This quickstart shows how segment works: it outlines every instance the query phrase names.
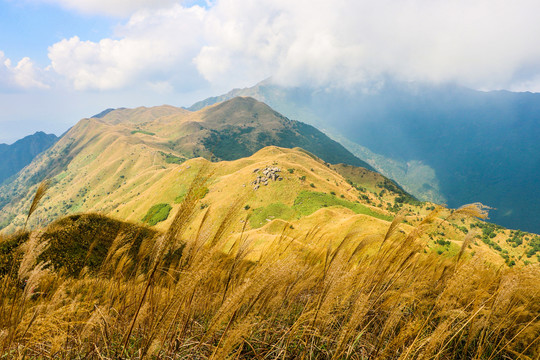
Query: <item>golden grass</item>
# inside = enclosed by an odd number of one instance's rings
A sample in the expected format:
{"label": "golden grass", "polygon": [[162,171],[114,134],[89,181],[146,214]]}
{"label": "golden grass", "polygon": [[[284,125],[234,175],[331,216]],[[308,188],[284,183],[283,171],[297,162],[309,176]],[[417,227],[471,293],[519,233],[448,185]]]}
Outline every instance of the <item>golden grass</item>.
{"label": "golden grass", "polygon": [[[124,246],[121,235],[114,239],[100,271],[93,273],[83,271],[77,276],[68,276],[61,268],[53,269],[37,261],[37,253],[46,248],[37,232],[32,233],[20,249],[22,258],[18,268],[3,276],[0,303],[0,358],[171,359],[480,359],[538,359],[540,355],[540,267],[535,265],[519,268],[494,268],[478,256],[466,260],[462,250],[454,259],[424,252],[423,232],[437,225],[438,208],[413,230],[402,231],[401,215],[382,233],[367,235],[354,229],[338,239],[315,228],[307,233],[293,237],[286,222],[280,236],[257,251],[256,259],[248,257],[256,239],[243,232],[231,246],[226,235],[242,202],[234,203],[219,224],[209,224],[209,209],[194,225],[192,218],[197,202],[197,188],[205,185],[206,174],[201,171],[167,232],[144,240],[137,258],[150,257],[151,263],[137,263]],[[187,238],[185,228],[191,225],[198,227]],[[2,237],[0,246],[11,238]]]}
{"label": "golden grass", "polygon": [[49,180],[43,180],[39,185],[37,189],[29,209],[26,219],[24,227],[26,228],[28,221],[30,217],[35,211],[38,207],[39,203],[44,196],[48,189],[50,184]]}

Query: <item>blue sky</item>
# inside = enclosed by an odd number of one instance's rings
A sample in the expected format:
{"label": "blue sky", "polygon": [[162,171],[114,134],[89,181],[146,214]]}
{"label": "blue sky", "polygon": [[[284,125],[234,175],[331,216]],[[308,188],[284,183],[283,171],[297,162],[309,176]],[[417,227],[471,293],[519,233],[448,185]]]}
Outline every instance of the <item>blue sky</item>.
{"label": "blue sky", "polygon": [[251,86],[269,77],[282,86],[348,87],[390,76],[398,80],[437,83],[451,82],[481,90],[505,89],[515,91],[540,91],[540,41],[539,2],[535,0],[378,0],[215,0],[211,1],[147,0],[0,0],[0,142],[8,143],[39,130],[61,134],[80,119],[110,107],[130,107],[168,104],[180,106],[239,87]]}
{"label": "blue sky", "polygon": [[49,4],[41,4],[0,0],[0,42],[1,50],[12,58],[17,59],[29,57],[42,66],[47,66],[49,62],[47,55],[47,47],[63,39],[78,35],[83,38],[94,41],[98,41],[102,38],[110,35],[118,19],[106,16],[86,15],[63,9],[57,6]]}

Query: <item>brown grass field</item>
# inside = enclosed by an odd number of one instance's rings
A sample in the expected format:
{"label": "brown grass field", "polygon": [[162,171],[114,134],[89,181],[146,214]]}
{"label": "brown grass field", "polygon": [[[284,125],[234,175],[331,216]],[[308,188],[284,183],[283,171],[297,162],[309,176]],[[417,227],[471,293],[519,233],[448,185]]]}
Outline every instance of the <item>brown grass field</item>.
{"label": "brown grass field", "polygon": [[[206,182],[201,175],[196,177],[167,230],[162,232],[96,215],[57,220],[45,229],[0,236],[0,359],[348,359],[540,359],[540,268],[537,263],[522,267],[495,266],[480,256],[463,256],[472,236],[463,241],[460,252],[451,258],[425,251],[424,233],[439,225],[442,208],[437,208],[412,228],[403,226],[401,214],[382,232],[369,235],[353,229],[344,236],[324,231],[324,223],[298,236],[284,220],[281,235],[262,245],[245,231],[231,244],[229,235],[232,221],[241,211],[242,203],[234,203],[217,224],[208,216],[193,216],[200,203],[197,195]],[[474,205],[462,211],[462,215],[482,216],[481,208]],[[69,242],[87,245],[69,251],[63,246]],[[89,230],[82,231],[73,224],[84,219]],[[187,231],[189,226],[196,227],[198,231]]]}

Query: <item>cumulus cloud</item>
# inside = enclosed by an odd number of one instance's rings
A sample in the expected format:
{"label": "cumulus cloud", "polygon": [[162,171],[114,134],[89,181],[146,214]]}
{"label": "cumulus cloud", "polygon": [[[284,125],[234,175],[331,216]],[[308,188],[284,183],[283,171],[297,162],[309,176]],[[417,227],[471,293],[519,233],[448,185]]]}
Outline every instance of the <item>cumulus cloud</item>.
{"label": "cumulus cloud", "polygon": [[[203,78],[210,83],[229,87],[250,85],[270,76],[278,83],[286,85],[347,86],[388,75],[404,81],[452,82],[483,89],[539,87],[540,69],[540,22],[536,20],[540,5],[537,0],[519,0],[512,2],[501,0],[381,0],[376,2],[368,0],[217,0],[208,8],[183,6],[177,3],[169,6],[166,0],[159,2],[159,8],[148,8],[149,2],[141,0],[130,3],[147,8],[135,12],[113,37],[96,42],[85,41],[75,37],[58,42],[49,48],[52,69],[70,81],[76,89],[116,89],[143,82],[159,88],[196,88]],[[97,0],[85,0],[80,4],[106,4]],[[70,0],[46,0],[72,4]],[[135,9],[120,1],[126,9]]]}
{"label": "cumulus cloud", "polygon": [[200,79],[192,60],[200,50],[203,40],[197,31],[205,15],[205,11],[199,7],[186,8],[178,5],[164,11],[141,11],[131,17],[129,22],[117,30],[118,39],[103,39],[98,42],[84,41],[76,36],[69,39],[65,39],[49,47],[49,56],[53,70],[71,81],[76,90],[98,89],[102,90],[119,89],[134,85],[147,83],[152,86],[166,87],[166,83],[182,82],[191,83]]}
{"label": "cumulus cloud", "polygon": [[12,60],[6,57],[4,53],[0,50],[0,89],[7,90],[42,88],[40,89],[49,88],[47,84],[43,82],[43,71],[36,67],[32,61],[27,57],[25,57],[13,65]]}

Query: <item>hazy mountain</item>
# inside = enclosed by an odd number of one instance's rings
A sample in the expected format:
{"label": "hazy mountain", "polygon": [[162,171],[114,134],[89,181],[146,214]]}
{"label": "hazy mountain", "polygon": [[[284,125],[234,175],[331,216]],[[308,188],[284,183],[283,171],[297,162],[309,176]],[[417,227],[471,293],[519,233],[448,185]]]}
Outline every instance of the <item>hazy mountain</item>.
{"label": "hazy mountain", "polygon": [[540,213],[540,194],[537,183],[540,175],[540,94],[509,92],[505,91],[483,92],[455,86],[428,86],[416,84],[387,83],[346,90],[322,90],[303,88],[283,88],[264,82],[252,88],[233,90],[228,94],[195,104],[190,109],[239,95],[249,95],[267,103],[274,108],[289,117],[313,124],[344,144],[350,150],[384,174],[393,178],[416,197],[438,201],[447,201],[451,207],[478,200],[497,209],[491,212],[493,221],[508,227],[540,232],[540,224],[534,215]]}
{"label": "hazy mountain", "polygon": [[108,212],[119,205],[112,200],[125,195],[132,197],[136,188],[138,193],[147,190],[149,184],[164,170],[181,163],[188,159],[200,156],[212,161],[233,160],[251,155],[266,146],[273,145],[290,148],[300,146],[330,163],[343,163],[371,168],[349,152],[345,148],[310,125],[287,119],[266,105],[251,98],[236,98],[229,101],[194,112],[170,106],[163,106],[150,108],[120,109],[109,111],[96,118],[83,119],[72,128],[50,149],[39,156],[13,179],[0,187],[0,227],[21,223],[32,196],[33,187],[45,178],[51,178],[53,186],[46,196],[47,214],[42,214],[42,220],[46,222],[70,212],[94,210]]}
{"label": "hazy mountain", "polygon": [[53,145],[58,139],[56,135],[52,134],[46,134],[43,132],[36,132],[35,134],[27,136],[10,145],[4,144],[0,144],[0,184],[8,178],[16,173],[27,165],[39,154]]}

